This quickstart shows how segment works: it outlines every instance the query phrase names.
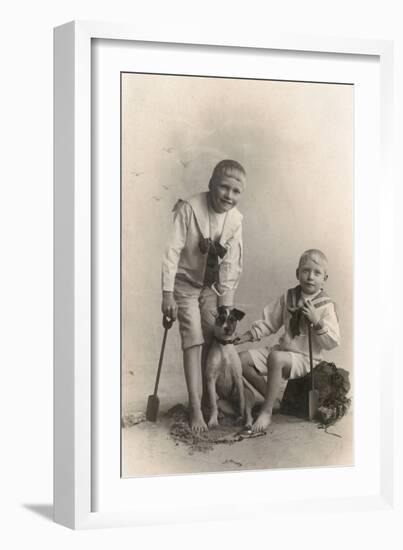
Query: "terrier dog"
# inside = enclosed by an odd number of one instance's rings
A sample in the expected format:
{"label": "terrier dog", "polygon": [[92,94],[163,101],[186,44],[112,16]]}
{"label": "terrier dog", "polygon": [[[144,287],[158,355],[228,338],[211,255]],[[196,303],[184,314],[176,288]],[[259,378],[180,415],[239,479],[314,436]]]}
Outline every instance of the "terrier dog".
{"label": "terrier dog", "polygon": [[235,331],[237,322],[243,318],[245,314],[241,311],[235,308],[224,306],[219,306],[217,314],[214,329],[214,337],[207,357],[205,374],[208,397],[210,409],[210,415],[208,423],[209,428],[213,427],[218,425],[218,403],[217,396],[222,399],[233,401],[238,401],[239,407],[239,416],[238,420],[244,419],[245,407],[245,398],[241,363],[238,354],[234,345],[235,337]]}

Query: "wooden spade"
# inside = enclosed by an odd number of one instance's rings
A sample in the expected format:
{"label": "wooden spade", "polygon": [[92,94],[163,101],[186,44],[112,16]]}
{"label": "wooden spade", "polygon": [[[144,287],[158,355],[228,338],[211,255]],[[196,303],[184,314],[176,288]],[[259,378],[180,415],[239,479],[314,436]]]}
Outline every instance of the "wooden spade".
{"label": "wooden spade", "polygon": [[312,340],[311,324],[307,319],[308,331],[309,350],[310,368],[311,384],[311,388],[308,395],[308,414],[311,421],[315,418],[318,409],[319,399],[319,394],[318,390],[315,390],[314,379],[313,367],[313,363]]}
{"label": "wooden spade", "polygon": [[173,320],[168,318],[164,316],[163,319],[164,332],[158,367],[155,385],[154,389],[154,393],[148,397],[147,407],[146,412],[146,420],[154,422],[157,420],[159,408],[159,399],[157,394],[163,359],[164,353],[168,330],[173,325]]}

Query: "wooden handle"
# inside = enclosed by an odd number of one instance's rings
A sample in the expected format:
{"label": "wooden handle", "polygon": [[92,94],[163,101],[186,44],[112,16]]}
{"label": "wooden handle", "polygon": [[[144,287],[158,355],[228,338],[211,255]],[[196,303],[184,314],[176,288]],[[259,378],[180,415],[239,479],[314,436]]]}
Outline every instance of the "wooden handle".
{"label": "wooden handle", "polygon": [[157,394],[163,359],[165,347],[167,336],[168,331],[171,327],[174,321],[171,319],[165,316],[163,316],[163,320],[162,322],[165,329],[164,332],[159,360],[157,373],[154,391],[153,395],[157,397]]}
{"label": "wooden handle", "polygon": [[312,343],[312,339],[311,324],[309,320],[307,320],[308,328],[308,332],[309,352],[310,367],[311,381],[311,387],[313,391],[314,389],[314,385],[313,364],[313,360]]}

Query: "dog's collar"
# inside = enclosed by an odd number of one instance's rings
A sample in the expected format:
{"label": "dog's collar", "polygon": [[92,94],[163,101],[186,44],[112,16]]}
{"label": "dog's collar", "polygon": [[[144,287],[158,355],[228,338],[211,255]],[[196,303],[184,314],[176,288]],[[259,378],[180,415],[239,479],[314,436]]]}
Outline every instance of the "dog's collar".
{"label": "dog's collar", "polygon": [[214,339],[219,343],[222,345],[234,344],[234,343],[236,340],[236,338],[229,340],[223,340],[215,336]]}

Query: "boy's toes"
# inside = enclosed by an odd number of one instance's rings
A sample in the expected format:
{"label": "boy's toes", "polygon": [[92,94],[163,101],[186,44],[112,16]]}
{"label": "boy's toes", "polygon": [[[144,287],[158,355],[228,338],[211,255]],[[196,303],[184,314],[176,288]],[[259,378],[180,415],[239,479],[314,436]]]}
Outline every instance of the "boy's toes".
{"label": "boy's toes", "polygon": [[197,432],[199,433],[203,433],[207,431],[208,431],[208,426],[204,423],[203,425],[199,426]]}
{"label": "boy's toes", "polygon": [[191,430],[196,433],[207,431],[207,426],[201,414],[200,415],[196,415],[190,418],[190,422],[189,422]]}
{"label": "boy's toes", "polygon": [[258,417],[252,427],[252,432],[254,433],[263,432],[267,429],[271,422],[271,414],[264,412],[262,412]]}
{"label": "boy's toes", "polygon": [[196,433],[200,433],[204,432],[208,430],[207,425],[203,422],[204,423],[191,424],[191,430]]}

